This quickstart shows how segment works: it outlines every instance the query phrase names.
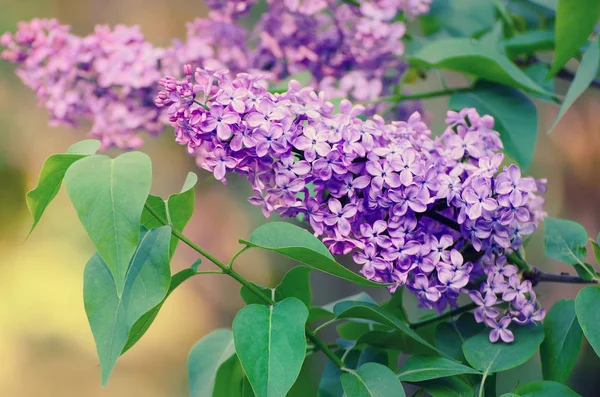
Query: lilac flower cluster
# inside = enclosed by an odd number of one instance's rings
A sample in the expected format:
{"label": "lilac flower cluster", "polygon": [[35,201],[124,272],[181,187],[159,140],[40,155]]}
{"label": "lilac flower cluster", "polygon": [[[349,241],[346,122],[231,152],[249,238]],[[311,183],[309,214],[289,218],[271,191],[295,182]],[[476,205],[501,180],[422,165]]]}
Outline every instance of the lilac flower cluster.
{"label": "lilac flower cluster", "polygon": [[[287,93],[271,94],[265,88],[265,76],[239,74],[233,79],[226,73],[188,67],[184,68],[185,80],[167,77],[160,82],[163,89],[155,99],[157,106],[166,108],[178,142],[187,146],[189,152],[196,155],[200,166],[224,182],[228,171],[247,176],[255,194],[248,200],[262,208],[266,217],[274,211],[285,217],[303,216],[334,255],[353,253],[354,260],[363,266],[361,272],[368,279],[390,284],[391,293],[403,284],[418,297],[423,306],[442,311],[449,305],[455,305],[458,294],[471,290],[470,297],[481,306],[476,318],[495,329],[490,338],[508,340],[506,327],[510,321],[524,323],[543,317],[535,303],[535,296],[527,283],[521,284],[511,265],[504,265],[505,254],[517,249],[543,217],[543,182],[522,176],[516,164],[500,169],[503,156],[497,152],[503,147],[491,116],[480,116],[473,108],[448,113],[446,130],[435,139],[419,114],[413,113],[407,121],[387,123],[378,115],[364,121],[358,117],[365,108],[343,99],[338,115],[333,113],[334,106],[310,88],[302,88],[298,82],[291,80]],[[509,302],[507,318],[497,319],[499,312],[492,307],[501,302]]]}

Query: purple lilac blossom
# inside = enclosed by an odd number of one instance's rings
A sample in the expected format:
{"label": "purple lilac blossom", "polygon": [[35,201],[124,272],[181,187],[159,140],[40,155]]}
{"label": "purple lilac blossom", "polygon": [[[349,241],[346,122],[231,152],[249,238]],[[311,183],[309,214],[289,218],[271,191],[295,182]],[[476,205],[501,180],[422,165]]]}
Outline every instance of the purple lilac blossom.
{"label": "purple lilac blossom", "polygon": [[[309,87],[304,88],[295,80],[290,81],[287,93],[273,94],[267,91],[263,82],[269,77],[242,73],[233,78],[227,73],[186,67],[184,81],[169,76],[160,80],[163,89],[155,99],[156,105],[166,109],[178,143],[187,146],[189,153],[196,156],[198,164],[225,183],[227,173],[234,172],[247,177],[255,191],[249,202],[260,206],[266,217],[274,211],[285,217],[305,216],[312,228],[333,254],[352,254],[355,261],[363,266],[361,273],[370,280],[393,284],[387,288],[393,293],[402,285],[418,297],[421,305],[441,312],[449,306],[455,306],[459,294],[468,294],[479,307],[475,312],[475,319],[493,329],[489,339],[509,342],[512,337],[508,324],[532,324],[544,317],[530,283],[521,281],[514,266],[506,263],[506,254],[516,250],[524,237],[532,232],[543,217],[544,182],[521,176],[516,164],[500,169],[502,145],[492,117],[479,115],[474,109],[448,112],[445,132],[435,138],[417,112],[406,121],[387,123],[379,116],[364,120],[358,117],[365,108],[343,99],[339,113],[333,114],[334,106]],[[506,303],[507,308],[501,316],[499,303]],[[234,104],[232,93],[244,104]],[[221,116],[221,124],[214,121]]]}

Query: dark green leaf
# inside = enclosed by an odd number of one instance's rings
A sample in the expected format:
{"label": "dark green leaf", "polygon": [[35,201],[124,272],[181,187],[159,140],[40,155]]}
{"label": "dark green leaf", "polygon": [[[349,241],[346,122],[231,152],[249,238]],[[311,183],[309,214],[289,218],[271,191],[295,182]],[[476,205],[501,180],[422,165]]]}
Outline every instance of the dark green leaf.
{"label": "dark green leaf", "polygon": [[594,256],[596,260],[597,263],[600,264],[600,246],[597,242],[590,239],[591,244],[593,249]]}
{"label": "dark green leaf", "polygon": [[[342,371],[330,360],[328,360],[325,365],[319,384],[318,391],[318,397],[339,397],[343,395],[343,391],[340,377],[341,379]],[[361,353],[356,350],[352,350],[346,355],[345,363],[348,368],[354,369],[358,365],[358,361]],[[339,351],[335,353],[338,357],[342,356],[343,352]]]}
{"label": "dark green leaf", "polygon": [[573,80],[570,85],[554,122],[549,131],[550,133],[567,111],[586,90],[596,77],[600,64],[600,39],[592,43],[582,59],[581,63]]}
{"label": "dark green leaf", "polygon": [[476,84],[473,92],[457,93],[452,95],[450,99],[450,107],[456,111],[468,107],[474,107],[481,115],[488,114],[495,118],[494,129],[498,131],[504,146],[504,151],[525,169],[531,163],[534,153],[538,127],[537,120],[537,111],[535,106],[526,95],[515,89],[482,81]]}
{"label": "dark green leaf", "polygon": [[600,356],[600,287],[596,286],[590,286],[581,290],[576,297],[575,305],[575,309],[578,321],[588,341],[598,356]]}
{"label": "dark green leaf", "polygon": [[543,379],[555,381],[562,383],[566,382],[576,362],[582,344],[583,334],[578,322],[575,311],[575,301],[571,299],[564,299],[555,303],[547,314],[544,321],[545,337],[540,349],[540,353],[542,365]]}
{"label": "dark green leaf", "polygon": [[306,265],[326,273],[333,275],[362,286],[374,286],[381,287],[387,285],[378,283],[368,280],[353,272],[336,262],[323,243],[317,238],[304,229],[289,223],[281,222],[272,222],[263,225],[256,229],[251,235],[249,241],[240,240],[240,242],[249,246],[261,248],[279,253]]}
{"label": "dark green leaf", "polygon": [[45,162],[41,171],[37,186],[27,193],[26,200],[28,208],[33,218],[33,223],[30,229],[29,234],[34,230],[45,210],[57,194],[60,189],[64,176],[70,166],[75,162],[96,152],[100,146],[100,142],[96,140],[86,140],[73,145],[68,149],[66,154],[58,154],[50,156]]}
{"label": "dark green leaf", "polygon": [[[524,69],[524,71],[530,78],[541,86],[547,91],[553,93],[555,92],[555,78],[547,79],[546,78],[549,68],[545,64],[541,63],[536,63],[531,65]],[[546,99],[545,97],[535,94],[531,94],[539,98]]]}
{"label": "dark green leaf", "polygon": [[102,383],[106,384],[109,376],[128,339],[131,328],[141,316],[161,302],[168,292],[170,282],[169,255],[170,227],[166,226],[143,233],[139,246],[135,252],[125,279],[123,294],[118,297],[114,282],[108,267],[99,254],[95,254],[86,265],[84,276],[84,299],[85,309],[96,344],[102,373]]}
{"label": "dark green leaf", "polygon": [[439,324],[436,329],[434,337],[434,341],[436,348],[458,361],[465,361],[462,351],[462,344],[464,341],[461,335],[455,326],[449,323],[445,322]]}
{"label": "dark green leaf", "polygon": [[558,0],[528,0],[538,5],[546,8],[553,11],[556,11],[558,6]]}
{"label": "dark green leaf", "polygon": [[554,32],[547,30],[531,30],[505,40],[503,43],[506,53],[510,59],[522,54],[529,55],[541,51],[549,51],[553,49],[554,45]]}
{"label": "dark green leaf", "polygon": [[[242,368],[236,355],[234,353],[230,358],[223,362],[217,371],[216,377],[214,383],[214,387],[212,397],[240,397],[243,385],[243,377],[244,379]],[[194,397],[193,393],[190,397]]]}
{"label": "dark green leaf", "polygon": [[341,338],[349,340],[356,341],[364,334],[372,330],[373,324],[372,322],[365,322],[363,321],[359,322],[351,321],[338,325],[336,328],[338,334]]}
{"label": "dark green leaf", "polygon": [[559,383],[551,381],[536,381],[520,386],[515,391],[516,394],[521,397],[580,397],[580,395],[573,391],[568,387]]}
{"label": "dark green leaf", "polygon": [[410,61],[413,66],[432,67],[451,70],[472,75],[484,79],[548,97],[553,97],[554,95],[546,91],[531,79],[506,57],[488,46],[462,38],[453,38],[451,39],[442,39],[431,42],[424,48],[412,57]]}
{"label": "dark green leaf", "polygon": [[437,379],[423,382],[418,385],[422,387],[433,397],[471,397],[475,395],[473,388],[463,381],[458,378],[453,377],[449,378]]}
{"label": "dark green leaf", "polygon": [[190,351],[187,362],[189,387],[191,397],[197,397],[212,396],[218,371],[221,365],[235,354],[235,351],[232,331],[227,329],[219,329],[212,332],[201,339],[194,345]]}
{"label": "dark green leaf", "polygon": [[578,54],[580,47],[587,41],[599,19],[600,15],[600,2],[596,0],[578,0],[575,7],[572,0],[559,0],[556,13],[555,30],[555,48],[554,57],[549,74],[554,75],[565,66],[568,61],[574,56]]}
{"label": "dark green leaf", "polygon": [[233,332],[236,351],[242,366],[257,397],[272,397],[285,396],[297,378],[305,358],[306,344],[304,328],[308,315],[308,310],[302,302],[295,298],[287,298],[271,307],[254,304],[242,308],[237,314],[233,322]]}
{"label": "dark green leaf", "polygon": [[275,288],[276,300],[281,300],[288,297],[294,297],[299,299],[308,307],[310,307],[311,299],[310,279],[309,279],[311,268],[302,266],[296,266],[285,274],[280,284]]}
{"label": "dark green leaf", "polygon": [[414,331],[404,322],[385,310],[374,304],[355,301],[346,301],[335,304],[334,311],[337,318],[356,318],[374,321],[394,328],[406,335],[410,338],[434,352],[443,355],[445,354],[438,350]]}
{"label": "dark green leaf", "polygon": [[583,279],[588,281],[593,280],[596,275],[597,277],[597,273],[592,265],[585,263],[583,263],[583,265],[577,263],[573,265],[573,266],[576,271],[578,276]]}
{"label": "dark green leaf", "polygon": [[179,285],[191,277],[197,274],[196,270],[189,268],[181,271],[172,276],[171,279],[169,289],[165,297],[160,303],[144,314],[134,323],[130,330],[127,342],[123,349],[121,354],[123,354],[137,343],[147,331],[155,319],[167,298]]}
{"label": "dark green leaf", "polygon": [[361,366],[358,370],[346,373],[341,376],[341,380],[344,391],[347,397],[404,397],[405,395],[403,388],[399,380],[389,368],[377,363],[368,363]]}
{"label": "dark green leaf", "polygon": [[418,382],[445,377],[464,374],[480,374],[480,372],[471,368],[448,359],[442,357],[424,356],[410,356],[400,371],[398,376],[401,381]]}
{"label": "dark green leaf", "polygon": [[307,324],[311,324],[316,321],[323,320],[329,320],[334,318],[334,317],[333,313],[321,307],[315,306],[311,306],[309,309],[309,316],[307,322]]}
{"label": "dark green leaf", "polygon": [[85,229],[114,278],[118,297],[123,291],[130,260],[137,246],[140,232],[140,221],[143,208],[150,189],[152,178],[151,162],[148,156],[140,152],[129,152],[112,159],[106,156],[96,155],[84,158],[71,165],[65,175],[65,184],[70,198]]}
{"label": "dark green leaf", "polygon": [[488,30],[493,26],[495,19],[493,3],[488,1],[474,0],[435,0],[430,7],[430,12],[420,17],[421,26],[425,35],[429,35],[440,32],[444,32],[456,37],[473,37]]}
{"label": "dark green leaf", "polygon": [[526,362],[534,355],[544,338],[544,328],[539,324],[538,326],[517,326],[511,329],[514,334],[514,342],[510,343],[492,343],[489,339],[489,329],[485,329],[476,335],[468,339],[463,345],[463,352],[467,360],[472,367],[482,372],[486,375],[516,367]]}
{"label": "dark green leaf", "polygon": [[353,295],[334,301],[322,306],[322,308],[334,314],[334,309],[337,304],[343,302],[360,302],[369,303],[374,305],[378,305],[377,304],[370,295],[364,292],[360,292],[360,293]]}
{"label": "dark green leaf", "polygon": [[[266,302],[246,287],[242,286],[240,289],[240,295],[246,304],[266,304]],[[259,289],[262,293],[269,297],[272,297],[273,289],[265,287],[251,282],[255,287]],[[278,297],[274,297],[276,301]]]}
{"label": "dark green leaf", "polygon": [[579,264],[583,266],[583,260],[587,251],[585,247],[587,243],[588,239],[587,233],[583,226],[573,221],[553,218],[547,218],[544,220],[545,228],[545,253],[547,257],[569,264]]}

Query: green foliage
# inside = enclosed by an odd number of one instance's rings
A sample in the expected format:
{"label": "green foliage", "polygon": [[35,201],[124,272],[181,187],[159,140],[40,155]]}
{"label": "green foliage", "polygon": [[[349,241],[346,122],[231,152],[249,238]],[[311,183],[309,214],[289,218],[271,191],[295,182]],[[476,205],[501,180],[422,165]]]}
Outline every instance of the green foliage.
{"label": "green foliage", "polygon": [[198,341],[191,349],[188,358],[188,375],[190,394],[193,397],[213,396],[220,397],[224,395],[213,393],[218,371],[222,364],[235,355],[235,349],[233,339],[233,333],[227,329],[219,329],[212,332]]}
{"label": "green foliage", "polygon": [[551,381],[536,381],[521,386],[515,391],[518,396],[523,397],[580,397],[579,395],[563,384]]}
{"label": "green foliage", "polygon": [[463,352],[469,364],[486,375],[517,367],[530,359],[538,349],[544,338],[544,328],[540,325],[535,326],[517,326],[511,329],[514,334],[514,342],[510,343],[492,343],[489,339],[489,331],[487,328],[464,342],[463,346]]}
{"label": "green foliage", "polygon": [[241,243],[252,247],[256,247],[279,253],[306,265],[324,272],[363,286],[381,287],[387,285],[368,280],[349,270],[337,262],[329,252],[324,244],[317,238],[304,229],[289,223],[281,222],[272,222],[263,225],[256,229],[251,235],[248,241],[240,240]]}
{"label": "green foliage", "polygon": [[588,286],[580,291],[576,297],[575,306],[575,310],[577,315],[577,319],[588,341],[598,356],[600,356],[600,287],[596,286]]}
{"label": "green foliage", "polygon": [[117,294],[120,298],[123,291],[130,260],[137,246],[140,233],[140,220],[145,201],[150,189],[152,177],[151,162],[148,156],[140,152],[129,152],[112,159],[106,156],[96,155],[84,158],[71,165],[65,176],[65,182],[68,194],[76,210],[80,220],[97,249],[99,254],[106,264],[115,281]]}
{"label": "green foliage", "polygon": [[132,258],[126,274],[123,292],[120,297],[117,293],[116,287],[108,266],[97,252],[86,265],[84,276],[84,299],[85,309],[96,344],[102,373],[102,383],[106,384],[110,373],[128,340],[131,328],[141,316],[161,302],[168,292],[170,283],[169,256],[170,227],[167,226],[143,232],[139,244]]}
{"label": "green foliage", "polygon": [[[195,173],[189,172],[184,183],[184,185],[180,193],[170,195],[168,199],[164,200],[158,196],[149,195],[145,203],[156,211],[163,219],[168,221],[175,230],[182,231],[193,215],[195,198],[194,186],[196,185],[198,179]],[[144,208],[141,218],[141,222],[144,227],[150,229],[162,226],[162,224],[149,212],[147,208]],[[179,240],[176,236],[171,237],[170,257],[174,253]]]}
{"label": "green foliage", "polygon": [[539,52],[552,50],[554,45],[554,32],[550,30],[531,30],[502,41],[507,56],[512,59],[519,55],[530,55]]}
{"label": "green foliage", "polygon": [[600,66],[600,41],[598,39],[592,43],[583,57],[574,79],[570,85],[556,118],[549,132],[551,132],[566,112],[584,92],[596,77]]}
{"label": "green foliage", "polygon": [[539,94],[545,97],[552,98],[553,94],[548,92],[532,80],[520,69],[506,57],[488,46],[468,39],[458,38],[442,39],[431,42],[412,57],[410,61],[413,66],[432,67],[456,71],[508,86]]}
{"label": "green foliage", "polygon": [[33,218],[33,223],[30,229],[29,234],[34,230],[45,210],[58,193],[64,177],[69,167],[77,161],[90,155],[95,154],[100,147],[100,142],[96,140],[84,140],[73,145],[67,150],[66,154],[56,154],[51,156],[45,161],[40,174],[37,186],[27,193],[26,200],[28,208]]}
{"label": "green foliage", "polygon": [[474,37],[488,30],[494,23],[495,18],[494,11],[494,6],[491,1],[471,0],[437,0],[432,2],[429,13],[419,18],[424,35],[431,35],[437,33],[446,33],[452,36],[459,37]]}
{"label": "green foliage", "polygon": [[558,5],[556,13],[555,39],[556,43],[554,57],[550,71],[550,75],[555,75],[573,56],[577,55],[581,46],[587,41],[600,17],[600,3],[596,0],[579,0],[575,3],[571,0],[558,0]]}
{"label": "green foliage", "polygon": [[459,110],[468,107],[475,107],[480,114],[489,114],[495,118],[494,129],[499,132],[504,146],[504,151],[525,169],[532,161],[536,142],[538,126],[537,119],[537,111],[535,106],[528,97],[516,89],[492,83],[481,81],[476,84],[473,91],[453,94],[448,105],[454,110]]}
{"label": "green foliage", "polygon": [[419,383],[419,386],[425,390],[433,397],[466,397],[474,396],[474,388],[462,380],[456,377],[452,377],[450,378],[444,378],[427,381]]}
{"label": "green foliage", "polygon": [[464,314],[457,319],[454,323],[449,323],[445,322],[438,325],[435,331],[434,340],[435,345],[438,349],[454,359],[461,362],[466,363],[462,348],[463,342],[473,336],[480,332],[485,328],[484,325],[475,321],[472,315],[468,314]]}
{"label": "green foliage", "polygon": [[398,376],[401,381],[418,382],[457,375],[468,374],[480,374],[480,372],[464,365],[460,364],[455,361],[441,357],[425,356],[411,356],[406,362],[399,373]]}
{"label": "green foliage", "polygon": [[[275,301],[280,301],[289,297],[294,297],[300,300],[308,307],[310,307],[311,299],[311,291],[309,282],[310,268],[303,266],[296,266],[285,274],[281,282],[274,290],[252,283],[256,287],[264,294],[269,297],[273,296]],[[254,294],[251,290],[243,285],[240,290],[240,295],[246,304],[266,304],[263,300]]]}
{"label": "green foliage", "polygon": [[551,258],[572,265],[577,264],[584,266],[583,260],[586,255],[587,251],[585,247],[588,240],[587,231],[579,224],[569,220],[550,218],[546,218],[544,223],[545,227],[545,255]]}
{"label": "green foliage", "polygon": [[233,333],[236,351],[241,364],[257,397],[283,397],[289,391],[299,374],[305,357],[306,343],[304,332],[304,326],[308,316],[308,310],[302,302],[295,298],[287,298],[273,306],[267,306],[255,304],[249,305],[241,309],[237,314],[233,322]]}
{"label": "green foliage", "polygon": [[540,354],[542,363],[543,379],[548,380],[565,383],[569,376],[574,366],[580,351],[582,343],[583,334],[578,322],[575,311],[575,301],[571,299],[564,299],[555,303],[546,316],[544,323],[545,337],[540,349]]}
{"label": "green foliage", "polygon": [[341,381],[346,397],[404,397],[405,393],[399,380],[390,369],[383,365],[376,363],[366,363],[355,371],[350,371],[341,375]]}

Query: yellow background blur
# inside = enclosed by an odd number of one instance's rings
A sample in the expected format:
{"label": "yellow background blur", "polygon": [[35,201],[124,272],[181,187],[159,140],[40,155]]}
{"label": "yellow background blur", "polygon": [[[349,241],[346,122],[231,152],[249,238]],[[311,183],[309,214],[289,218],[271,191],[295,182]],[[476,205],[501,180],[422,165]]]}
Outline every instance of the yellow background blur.
{"label": "yellow background blur", "polygon": [[[36,106],[34,95],[19,82],[11,65],[0,61],[0,397],[187,396],[186,359],[188,350],[194,342],[214,328],[229,327],[233,316],[242,303],[235,282],[216,276],[197,277],[187,282],[170,297],[154,324],[137,346],[120,359],[106,388],[100,386],[99,368],[94,343],[83,308],[82,293],[82,269],[93,250],[64,192],[59,193],[30,239],[25,240],[31,221],[25,205],[24,194],[36,184],[39,171],[46,157],[65,150],[70,144],[83,139],[87,126],[74,130],[64,127],[48,128],[46,112]],[[569,112],[550,137],[545,135],[558,108],[546,103],[540,105],[540,133],[535,162],[528,171],[536,176],[549,178],[548,211],[550,215],[578,220],[594,237],[600,227],[600,91],[589,91]],[[207,13],[201,0],[0,0],[0,32],[14,31],[17,21],[37,17],[55,17],[72,26],[76,34],[88,34],[95,24],[139,24],[149,40],[158,45],[168,45],[173,37],[183,38],[185,22]],[[228,186],[223,186],[203,171],[198,170],[200,181],[196,191],[196,212],[185,233],[222,259],[229,258],[238,248],[237,239],[246,236],[264,220],[260,212],[245,200],[250,192],[247,184],[233,178]],[[194,163],[166,132],[158,139],[148,140],[143,149],[154,159],[154,194],[167,195],[179,189],[188,171],[197,169]],[[251,250],[240,258],[237,268],[253,281],[272,286],[290,264]],[[586,343],[569,384],[584,396],[598,396],[600,361]],[[315,303],[322,303],[357,291],[345,283],[327,276],[313,275]],[[537,357],[522,369],[501,374],[498,378],[499,390],[508,392],[515,384],[542,378]],[[539,231],[528,249],[528,260],[547,271],[572,271],[569,267],[542,258],[542,240]],[[547,309],[557,299],[576,296],[577,286],[543,285],[538,288],[540,298]],[[428,112],[437,127],[443,119],[446,105],[444,98],[425,102]],[[181,244],[172,265],[174,272],[191,264],[197,258]],[[423,90],[438,88],[432,83],[423,83]],[[558,84],[558,93],[564,93],[565,84]],[[385,292],[377,291],[376,296],[385,299]]]}

